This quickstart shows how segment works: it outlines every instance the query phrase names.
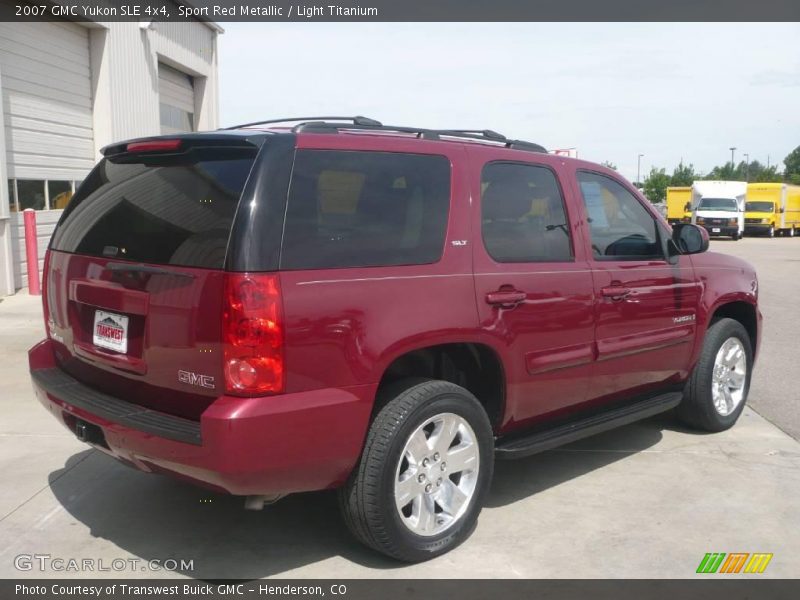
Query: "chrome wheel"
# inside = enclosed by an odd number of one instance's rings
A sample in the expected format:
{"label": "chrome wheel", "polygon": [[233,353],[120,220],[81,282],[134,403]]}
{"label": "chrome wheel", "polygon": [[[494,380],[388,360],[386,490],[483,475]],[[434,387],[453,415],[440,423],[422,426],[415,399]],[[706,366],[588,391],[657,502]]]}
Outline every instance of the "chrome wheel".
{"label": "chrome wheel", "polygon": [[464,515],[475,493],[480,465],[479,445],[473,429],[465,419],[453,413],[442,413],[428,419],[413,432],[406,443],[397,466],[394,490],[396,508],[403,524],[412,532],[421,536],[433,536],[441,533],[453,525]]}
{"label": "chrome wheel", "polygon": [[747,357],[742,343],[737,337],[730,337],[722,345],[716,355],[712,375],[712,398],[715,408],[720,415],[725,416],[730,415],[741,403],[744,399],[747,374]]}

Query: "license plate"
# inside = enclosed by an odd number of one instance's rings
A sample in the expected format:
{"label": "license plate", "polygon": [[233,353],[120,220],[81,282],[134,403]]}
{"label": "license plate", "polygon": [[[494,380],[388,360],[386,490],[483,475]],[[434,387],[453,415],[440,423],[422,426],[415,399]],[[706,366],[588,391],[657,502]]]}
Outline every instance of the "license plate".
{"label": "license plate", "polygon": [[93,344],[98,347],[109,349],[123,354],[127,352],[127,334],[129,317],[100,310],[95,311],[93,334]]}
{"label": "license plate", "polygon": [[719,228],[712,228],[712,233],[720,233],[721,229]]}

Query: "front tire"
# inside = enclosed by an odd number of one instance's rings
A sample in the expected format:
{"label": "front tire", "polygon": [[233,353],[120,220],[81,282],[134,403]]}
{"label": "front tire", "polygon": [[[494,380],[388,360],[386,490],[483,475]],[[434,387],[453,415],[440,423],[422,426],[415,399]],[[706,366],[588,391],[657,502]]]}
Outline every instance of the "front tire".
{"label": "front tire", "polygon": [[445,381],[424,381],[399,384],[392,393],[391,400],[379,411],[370,428],[360,462],[339,494],[340,507],[347,526],[358,540],[381,553],[406,562],[424,561],[447,552],[465,540],[473,530],[491,481],[494,456],[494,439],[488,416],[478,400],[464,388]]}
{"label": "front tire", "polygon": [[723,318],[713,323],[707,330],[700,356],[684,392],[684,397],[677,410],[679,418],[689,426],[703,431],[716,432],[728,429],[734,425],[743,411],[749,389],[753,360],[752,346],[749,335],[741,323],[733,319]]}

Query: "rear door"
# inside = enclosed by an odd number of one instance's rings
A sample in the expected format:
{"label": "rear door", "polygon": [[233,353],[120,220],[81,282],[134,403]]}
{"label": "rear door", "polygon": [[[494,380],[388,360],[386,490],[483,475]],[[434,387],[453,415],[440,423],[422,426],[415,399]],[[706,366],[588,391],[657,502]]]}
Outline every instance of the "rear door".
{"label": "rear door", "polygon": [[577,170],[576,179],[586,213],[588,240],[592,253],[590,262],[593,273],[595,297],[597,360],[591,382],[589,400],[611,400],[680,384],[687,374],[691,347],[696,331],[696,313],[700,289],[695,281],[690,256],[679,256],[674,264],[666,261],[663,242],[667,229],[624,182],[608,174],[586,170]]}
{"label": "rear door", "polygon": [[482,149],[475,149],[473,159],[472,196],[480,201],[473,205],[473,255],[476,298],[481,329],[505,357],[507,426],[515,427],[547,413],[567,409],[585,401],[593,357],[594,329],[591,273],[581,243],[574,235],[576,221],[565,201],[565,189],[561,182],[560,163],[541,162],[532,154],[530,160],[522,159],[517,152],[511,160],[486,155]]}
{"label": "rear door", "polygon": [[51,242],[46,293],[49,335],[56,343],[58,362],[77,379],[122,399],[168,413],[195,419],[223,389],[220,352],[223,270],[228,239],[235,214],[257,152],[257,147],[236,141],[236,147],[190,147],[161,152],[125,153],[103,160],[88,177],[64,213]]}

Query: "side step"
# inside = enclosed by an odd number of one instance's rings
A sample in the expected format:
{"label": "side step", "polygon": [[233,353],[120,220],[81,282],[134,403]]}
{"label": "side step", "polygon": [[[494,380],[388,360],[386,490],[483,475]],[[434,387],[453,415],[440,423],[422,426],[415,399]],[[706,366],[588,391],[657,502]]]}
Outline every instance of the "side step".
{"label": "side step", "polygon": [[497,458],[504,459],[522,458],[560,446],[670,410],[679,404],[682,398],[682,392],[672,392],[581,418],[546,429],[541,429],[522,437],[499,441],[495,450]]}

